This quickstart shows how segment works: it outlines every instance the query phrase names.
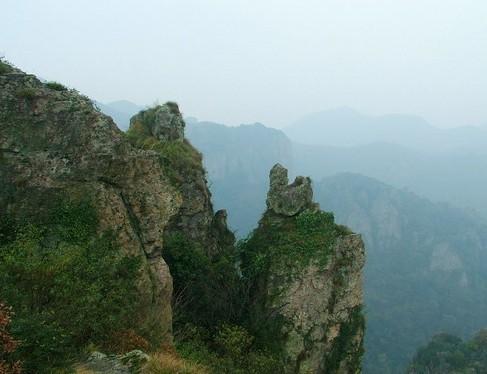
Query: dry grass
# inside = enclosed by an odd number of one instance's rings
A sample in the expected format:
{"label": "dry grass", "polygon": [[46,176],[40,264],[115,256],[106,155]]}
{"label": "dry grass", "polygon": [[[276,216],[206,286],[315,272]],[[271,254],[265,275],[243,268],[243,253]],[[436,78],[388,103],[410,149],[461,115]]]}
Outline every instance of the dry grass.
{"label": "dry grass", "polygon": [[94,374],[96,373],[91,370],[87,369],[84,367],[80,365],[74,368],[76,374]]}
{"label": "dry grass", "polygon": [[208,369],[201,365],[185,361],[174,354],[165,352],[151,354],[151,359],[145,366],[142,371],[143,374],[208,374],[210,373]]}

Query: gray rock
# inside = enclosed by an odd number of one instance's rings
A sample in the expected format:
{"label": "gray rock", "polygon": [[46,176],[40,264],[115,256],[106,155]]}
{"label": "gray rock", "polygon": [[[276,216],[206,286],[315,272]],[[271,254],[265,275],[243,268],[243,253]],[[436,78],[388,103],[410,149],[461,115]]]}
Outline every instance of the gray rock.
{"label": "gray rock", "polygon": [[83,368],[91,371],[95,373],[114,374],[128,374],[141,371],[139,369],[147,362],[150,360],[150,356],[139,350],[134,350],[121,355],[108,355],[96,351],[92,353],[86,363],[81,366]]}
{"label": "gray rock", "polygon": [[316,209],[318,208],[317,204],[312,202],[313,196],[310,177],[297,177],[293,183],[288,186],[288,170],[278,163],[270,170],[270,187],[267,198],[267,207],[276,213],[286,216],[293,216],[307,209]]}

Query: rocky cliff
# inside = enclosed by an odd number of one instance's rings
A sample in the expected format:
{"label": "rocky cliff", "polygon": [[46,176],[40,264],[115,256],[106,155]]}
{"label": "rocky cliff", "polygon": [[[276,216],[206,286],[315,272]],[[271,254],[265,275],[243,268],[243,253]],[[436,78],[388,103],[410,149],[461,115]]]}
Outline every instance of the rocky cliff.
{"label": "rocky cliff", "polygon": [[267,209],[257,228],[244,245],[242,268],[245,276],[253,280],[251,288],[251,320],[255,330],[261,329],[273,331],[271,339],[279,341],[286,364],[286,371],[292,373],[358,373],[361,369],[361,356],[363,352],[364,320],[361,310],[363,297],[361,271],[364,264],[364,248],[361,237],[334,223],[332,214],[320,211],[318,205],[312,201],[311,180],[300,176],[288,186],[287,169],[278,164],[272,168],[270,175],[270,188],[267,200]]}
{"label": "rocky cliff", "polygon": [[[214,212],[200,153],[184,138],[185,123],[176,103],[169,103],[142,111],[131,119],[128,133],[123,133],[84,96],[57,83],[43,83],[33,76],[2,63],[0,71],[0,268],[0,296],[17,309],[24,339],[22,351],[26,372],[45,372],[68,365],[73,356],[90,343],[100,344],[111,352],[126,352],[130,346],[156,349],[173,342],[173,329],[185,343],[191,343],[194,350],[205,346],[209,366],[216,372],[261,373],[286,371],[300,373],[359,372],[363,332],[361,273],[364,257],[361,239],[344,228],[334,225],[332,214],[321,212],[313,200],[310,178],[299,177],[288,186],[287,170],[278,164],[272,170],[266,212],[252,236],[236,250],[234,234],[227,228],[225,210]],[[68,336],[70,351],[62,351],[64,338]]]}
{"label": "rocky cliff", "polygon": [[[0,212],[24,223],[39,215],[58,199],[87,200],[95,207],[99,223],[99,232],[109,229],[113,232],[120,247],[127,254],[138,256],[143,260],[139,286],[140,294],[139,303],[147,306],[143,318],[156,329],[165,340],[171,341],[171,311],[172,279],[167,265],[162,257],[164,230],[183,205],[183,195],[172,182],[157,152],[134,147],[122,132],[118,130],[111,119],[98,111],[89,99],[60,85],[44,84],[34,77],[14,69],[9,73],[0,76]],[[166,130],[165,124],[175,118],[161,116],[156,118],[154,131],[160,136]],[[162,107],[168,112],[170,108]]]}

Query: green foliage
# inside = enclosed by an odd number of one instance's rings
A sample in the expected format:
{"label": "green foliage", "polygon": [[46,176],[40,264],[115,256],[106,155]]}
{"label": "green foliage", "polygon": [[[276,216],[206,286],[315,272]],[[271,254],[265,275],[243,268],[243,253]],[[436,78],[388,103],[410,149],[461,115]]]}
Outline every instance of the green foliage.
{"label": "green foliage", "polygon": [[45,83],[45,86],[50,89],[57,91],[66,91],[67,89],[65,86],[60,83],[53,81]]}
{"label": "green foliage", "polygon": [[25,87],[18,89],[16,92],[17,97],[27,100],[33,100],[36,96],[36,89],[31,87]]}
{"label": "green foliage", "polygon": [[434,336],[428,345],[419,349],[416,354],[408,370],[409,373],[427,374],[468,373],[482,373],[487,372],[487,330],[481,330],[469,341],[464,342],[458,337],[445,333]]}
{"label": "green foliage", "polygon": [[259,349],[255,344],[254,337],[249,334],[247,330],[240,326],[225,324],[219,328],[211,339],[203,340],[201,334],[196,334],[190,339],[182,341],[176,341],[177,350],[182,357],[189,361],[200,363],[212,369],[212,372],[218,373],[241,374],[253,373],[251,374],[283,373],[284,369],[281,361],[274,355],[266,351]]}
{"label": "green foliage", "polygon": [[266,273],[270,267],[286,273],[290,279],[313,261],[322,266],[326,265],[332,247],[337,237],[342,234],[342,230],[334,223],[333,213],[319,211],[315,212],[305,211],[296,216],[283,219],[274,217],[271,213],[266,213],[261,222],[262,227],[258,229],[245,240],[241,241],[239,245],[243,260],[243,272],[247,278],[252,278],[257,275]]}
{"label": "green foliage", "polygon": [[87,202],[76,203],[63,201],[51,209],[41,221],[19,227],[3,223],[3,236],[10,239],[0,245],[0,296],[15,308],[16,314],[12,327],[15,336],[22,341],[18,353],[26,372],[46,373],[53,369],[66,366],[77,354],[82,347],[90,343],[103,344],[114,331],[121,330],[134,324],[136,309],[136,283],[140,262],[139,258],[123,256],[109,233],[96,235],[97,220],[95,212]]}
{"label": "green foliage", "polygon": [[243,327],[239,326],[224,324],[220,328],[215,337],[215,341],[222,355],[228,356],[235,362],[243,361],[250,351],[252,346],[253,338]]}

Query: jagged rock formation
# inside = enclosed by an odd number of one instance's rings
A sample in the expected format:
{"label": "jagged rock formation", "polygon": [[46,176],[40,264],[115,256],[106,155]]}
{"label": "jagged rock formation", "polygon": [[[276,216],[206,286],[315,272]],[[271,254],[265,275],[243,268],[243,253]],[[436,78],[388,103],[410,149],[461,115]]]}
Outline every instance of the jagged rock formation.
{"label": "jagged rock formation", "polygon": [[252,290],[254,326],[268,329],[271,324],[275,329],[275,339],[280,340],[288,373],[360,373],[360,363],[363,347],[364,324],[361,309],[363,300],[361,271],[364,264],[364,247],[360,236],[352,233],[345,228],[335,225],[331,214],[319,211],[318,205],[312,202],[312,192],[309,178],[298,177],[293,184],[287,185],[287,170],[280,165],[276,165],[270,172],[270,190],[268,196],[268,209],[245,246],[243,272],[250,277],[254,276]]}
{"label": "jagged rock formation", "polygon": [[286,216],[293,216],[308,208],[315,208],[315,204],[312,202],[313,194],[311,183],[311,179],[307,177],[298,176],[292,184],[288,186],[288,170],[278,163],[271,169],[270,176],[270,187],[267,199],[267,207],[276,213]]}
{"label": "jagged rock formation", "polygon": [[[128,254],[140,256],[143,260],[140,282],[140,305],[146,305],[145,314],[140,317],[155,328],[164,339],[171,340],[171,311],[172,279],[168,268],[161,255],[163,248],[163,232],[169,221],[178,211],[183,202],[182,195],[171,182],[157,152],[134,148],[111,119],[95,109],[89,99],[61,86],[52,88],[33,77],[13,68],[11,73],[0,75],[0,213],[14,217],[20,221],[28,221],[29,217],[42,214],[51,202],[61,196],[71,199],[87,199],[95,206],[99,220],[100,232],[107,229],[113,232],[123,251]],[[163,138],[163,127],[156,132]],[[178,122],[172,113],[171,122]],[[160,113],[169,113],[170,109],[166,108]]]}

